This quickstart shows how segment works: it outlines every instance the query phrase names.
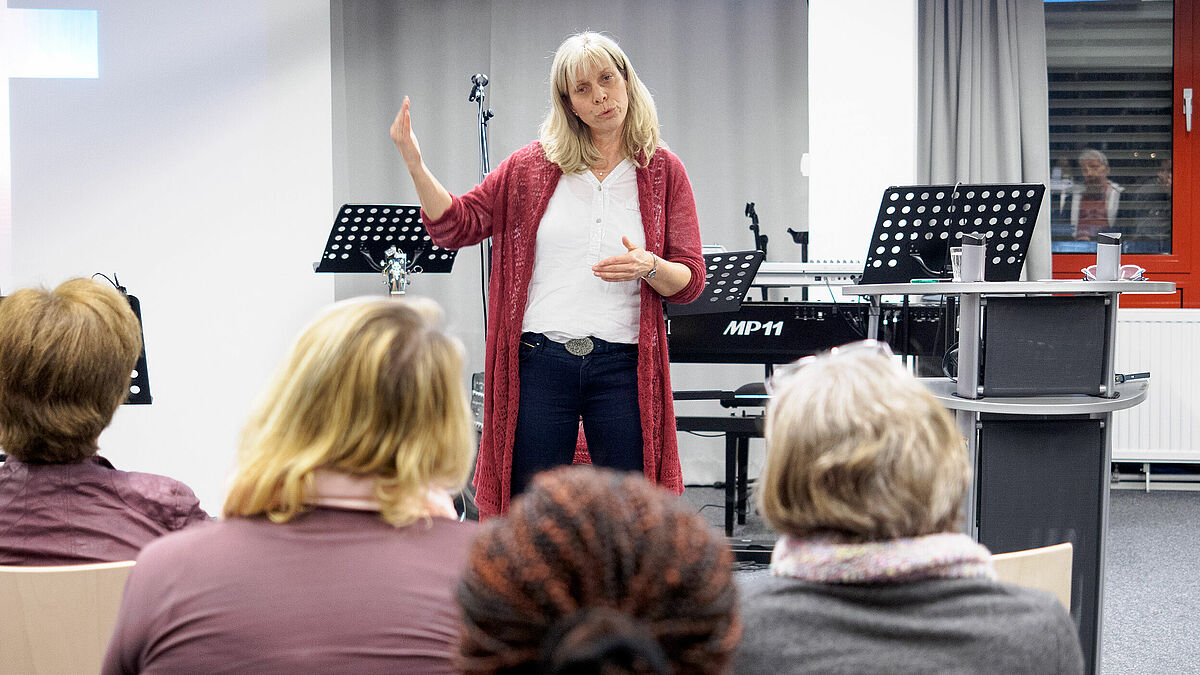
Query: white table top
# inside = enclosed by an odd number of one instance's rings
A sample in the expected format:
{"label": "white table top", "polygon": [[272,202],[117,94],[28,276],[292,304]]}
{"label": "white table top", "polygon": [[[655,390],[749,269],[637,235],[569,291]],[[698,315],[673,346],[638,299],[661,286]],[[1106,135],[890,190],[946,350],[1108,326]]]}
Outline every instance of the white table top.
{"label": "white table top", "polygon": [[1145,380],[1127,382],[1115,386],[1118,397],[1111,398],[1083,395],[1026,396],[1018,397],[989,397],[974,399],[961,398],[956,394],[957,383],[947,378],[921,378],[922,383],[947,409],[989,413],[1032,415],[1074,415],[1109,412],[1133,407],[1144,401],[1148,392],[1149,382]]}
{"label": "white table top", "polygon": [[1036,281],[994,282],[955,282],[943,281],[926,283],[864,284],[841,287],[842,294],[865,295],[929,295],[952,294],[1006,294],[1021,295],[1038,294],[1129,293],[1172,293],[1176,290],[1174,282],[1153,281],[1093,281],[1052,279]]}

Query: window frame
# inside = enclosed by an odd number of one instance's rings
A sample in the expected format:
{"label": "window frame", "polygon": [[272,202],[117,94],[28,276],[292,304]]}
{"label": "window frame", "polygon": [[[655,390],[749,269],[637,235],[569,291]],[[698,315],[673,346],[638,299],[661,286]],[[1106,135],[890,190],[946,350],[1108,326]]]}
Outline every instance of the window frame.
{"label": "window frame", "polygon": [[[1197,264],[1197,239],[1190,226],[1200,213],[1200,201],[1193,186],[1200,162],[1200,116],[1200,89],[1193,77],[1198,70],[1196,62],[1196,37],[1200,32],[1200,21],[1194,6],[1198,0],[1175,0],[1174,13],[1172,136],[1172,252],[1168,254],[1126,254],[1122,256],[1122,263],[1138,265],[1146,269],[1146,276],[1157,281],[1174,281],[1177,289],[1174,295],[1122,294],[1121,307],[1200,307],[1200,293],[1193,289]],[[1052,257],[1053,278],[1077,279],[1081,277],[1080,270],[1095,262],[1095,254],[1055,253]],[[1185,87],[1193,88],[1193,131],[1188,133],[1183,112],[1182,92]]]}

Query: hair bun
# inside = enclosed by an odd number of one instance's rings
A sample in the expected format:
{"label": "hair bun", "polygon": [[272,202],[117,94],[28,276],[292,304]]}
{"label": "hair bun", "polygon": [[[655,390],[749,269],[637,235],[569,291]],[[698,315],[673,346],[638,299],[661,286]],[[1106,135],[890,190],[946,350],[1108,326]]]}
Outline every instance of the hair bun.
{"label": "hair bun", "polygon": [[671,672],[669,662],[663,650],[645,623],[615,609],[607,607],[591,607],[581,609],[556,621],[547,632],[542,648],[543,672],[553,675],[585,675],[605,673],[627,673],[665,675]]}

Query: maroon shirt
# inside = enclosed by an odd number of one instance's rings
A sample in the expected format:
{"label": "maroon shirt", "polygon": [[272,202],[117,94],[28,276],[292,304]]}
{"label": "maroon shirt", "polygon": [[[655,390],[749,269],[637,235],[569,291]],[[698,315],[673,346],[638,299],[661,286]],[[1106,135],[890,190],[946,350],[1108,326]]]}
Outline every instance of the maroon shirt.
{"label": "maroon shirt", "polygon": [[152,543],[140,554],[127,584],[120,613],[104,662],[103,673],[453,673],[451,658],[456,651],[459,615],[453,595],[477,525],[438,517],[395,529],[374,512],[319,507],[282,525],[263,518],[232,518],[164,537]]}
{"label": "maroon shirt", "polygon": [[70,464],[35,464],[22,462],[10,456],[0,467],[0,565],[41,566],[112,562],[134,559],[143,546],[159,536],[209,518],[190,489],[178,481],[159,475],[116,470],[105,458],[95,456]]}
{"label": "maroon shirt", "polygon": [[1100,232],[1110,229],[1105,191],[1097,191],[1095,192],[1085,192],[1080,201],[1079,215],[1075,233],[1077,239],[1083,239],[1092,240]]}

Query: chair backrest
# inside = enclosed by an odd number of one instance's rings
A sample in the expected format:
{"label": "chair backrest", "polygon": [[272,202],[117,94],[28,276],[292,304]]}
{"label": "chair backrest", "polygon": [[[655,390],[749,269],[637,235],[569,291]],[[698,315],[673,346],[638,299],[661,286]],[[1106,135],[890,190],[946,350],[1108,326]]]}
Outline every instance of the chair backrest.
{"label": "chair backrest", "polygon": [[999,580],[1017,585],[1052,592],[1070,612],[1073,551],[1072,543],[1067,543],[1007,553],[994,554],[992,558]]}
{"label": "chair backrest", "polygon": [[135,562],[122,562],[48,567],[20,567],[0,566],[0,673],[70,674],[99,672],[107,645],[115,624],[125,582]]}

